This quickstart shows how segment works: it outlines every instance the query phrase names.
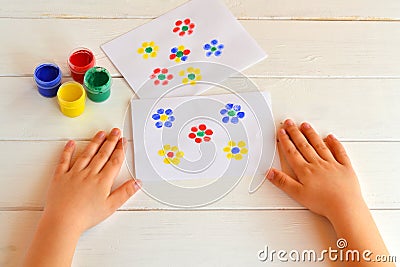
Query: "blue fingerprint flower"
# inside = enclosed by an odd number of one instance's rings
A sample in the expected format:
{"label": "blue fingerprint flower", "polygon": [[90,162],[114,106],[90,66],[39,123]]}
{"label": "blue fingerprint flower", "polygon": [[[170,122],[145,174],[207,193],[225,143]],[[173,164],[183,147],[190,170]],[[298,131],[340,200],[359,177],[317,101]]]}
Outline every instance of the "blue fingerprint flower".
{"label": "blue fingerprint flower", "polygon": [[156,121],[154,125],[158,128],[160,128],[164,126],[170,128],[172,127],[172,122],[175,121],[175,116],[174,118],[172,109],[167,109],[165,110],[161,108],[157,110],[157,112],[152,115],[152,119]]}
{"label": "blue fingerprint flower", "polygon": [[211,42],[204,45],[203,48],[206,52],[206,56],[209,57],[212,55],[219,56],[222,54],[222,50],[224,49],[224,45],[219,43],[217,39],[213,39]]}
{"label": "blue fingerprint flower", "polygon": [[236,124],[240,121],[239,120],[244,118],[245,116],[245,112],[243,111],[241,111],[241,106],[230,103],[229,103],[224,106],[226,107],[220,110],[220,114],[223,116],[222,121],[223,123],[227,123],[232,122],[230,123]]}

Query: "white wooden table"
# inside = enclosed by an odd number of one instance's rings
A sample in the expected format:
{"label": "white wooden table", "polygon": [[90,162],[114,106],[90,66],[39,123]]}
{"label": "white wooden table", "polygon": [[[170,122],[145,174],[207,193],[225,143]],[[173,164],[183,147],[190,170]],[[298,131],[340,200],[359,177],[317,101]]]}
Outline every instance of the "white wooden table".
{"label": "white wooden table", "polygon": [[[107,1],[2,0],[0,7],[0,81],[2,94],[0,101],[0,266],[18,266],[31,238],[43,208],[46,189],[59,154],[66,140],[73,137],[82,147],[97,130],[122,126],[125,109],[132,95],[132,91],[98,46],[103,43],[181,4],[184,0],[125,1],[121,0]],[[245,72],[260,88],[271,92],[276,123],[290,116],[297,121],[308,120],[323,134],[334,132],[347,148],[360,178],[364,195],[391,253],[400,257],[400,173],[399,169],[400,157],[400,2],[396,0],[335,0],[225,0],[228,7],[270,56]],[[201,209],[177,210],[159,203],[140,192],[108,220],[84,234],[79,242],[73,266],[258,266],[257,252],[267,244],[271,249],[321,249],[336,245],[334,231],[326,220],[309,212],[267,182],[253,196],[247,193],[248,180],[243,182],[224,199]],[[87,111],[80,118],[68,119],[59,112],[55,99],[46,99],[38,95],[32,77],[34,67],[39,63],[51,61],[61,66],[64,74],[68,74],[66,60],[70,50],[80,46],[89,47],[94,51],[98,64],[109,69],[115,78],[111,99],[102,105],[87,101]],[[125,166],[116,182],[121,182],[130,176]],[[283,264],[275,261],[274,267]]]}

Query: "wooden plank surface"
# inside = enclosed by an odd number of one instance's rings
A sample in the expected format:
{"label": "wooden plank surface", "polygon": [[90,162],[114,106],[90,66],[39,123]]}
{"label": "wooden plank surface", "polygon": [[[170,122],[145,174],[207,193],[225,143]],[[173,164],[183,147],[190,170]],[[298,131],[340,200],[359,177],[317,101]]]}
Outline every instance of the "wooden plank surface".
{"label": "wooden plank surface", "polygon": [[[58,159],[59,154],[65,142],[32,141],[18,142],[10,141],[6,142],[2,141],[0,145],[0,156],[3,166],[0,170],[1,183],[0,192],[0,206],[8,210],[17,209],[41,209],[44,203],[47,187]],[[400,143],[379,142],[375,143],[355,143],[351,142],[345,144],[353,161],[354,166],[359,176],[365,198],[370,208],[400,209],[400,196],[398,192],[398,170]],[[248,194],[249,179],[243,179],[236,188],[221,200],[204,208],[219,209],[297,209],[303,208],[267,181],[257,192],[252,194]],[[138,209],[173,209],[154,200],[143,192],[138,193],[121,208],[125,210]],[[115,185],[117,185],[131,177],[128,167],[125,163]],[[78,142],[78,148],[83,148],[87,142]]]}
{"label": "wooden plank surface", "polygon": [[[400,141],[400,126],[393,122],[398,121],[400,110],[400,90],[400,79],[290,79],[258,78],[252,79],[261,90],[269,91],[272,96],[273,113],[277,125],[287,117],[292,117],[298,122],[308,120],[323,134],[334,132],[341,140],[350,141]],[[121,127],[129,118],[124,119],[127,108],[133,92],[123,79],[114,79],[111,98],[105,103],[97,104],[90,101],[86,101],[87,109],[82,116],[72,119],[64,116],[59,112],[56,99],[49,99],[41,97],[38,93],[32,78],[1,77],[2,93],[7,97],[0,98],[0,117],[0,140],[65,140],[69,138],[81,140],[87,140],[99,129],[108,129],[114,127]]]}
{"label": "wooden plank surface", "polygon": [[[224,266],[282,266],[282,262],[259,262],[256,254],[266,246],[270,249],[290,251],[294,249],[301,251],[313,249],[318,253],[330,246],[336,250],[336,238],[330,225],[324,218],[305,211],[180,211],[146,212],[118,212],[103,223],[85,233],[80,240],[76,252],[73,266]],[[19,266],[22,257],[29,243],[41,212],[9,212],[1,211],[0,216],[0,236],[0,266],[9,267]],[[373,211],[373,215],[392,255],[400,255],[400,241],[397,237],[400,215],[400,211]],[[312,266],[342,266],[337,264],[323,263],[311,263]],[[310,262],[302,263],[290,263],[302,266],[310,266]]]}
{"label": "wooden plank surface", "polygon": [[[3,34],[0,52],[0,80],[3,96],[0,101],[0,237],[0,266],[18,266],[32,236],[43,206],[46,190],[59,154],[67,138],[77,139],[81,148],[97,130],[124,126],[125,111],[133,93],[101,50],[100,45],[172,9],[187,0],[122,1],[59,1],[47,0],[26,2],[22,0],[2,0],[0,7],[0,30]],[[308,120],[323,134],[334,132],[345,144],[358,174],[364,195],[392,255],[400,256],[399,226],[400,220],[400,204],[398,170],[400,142],[399,110],[400,96],[400,2],[396,0],[375,1],[371,0],[336,1],[320,0],[224,0],[227,6],[268,54],[268,59],[252,67],[245,72],[263,90],[271,92],[276,125],[289,116],[297,121]],[[255,194],[249,195],[247,191],[249,180],[243,180],[233,191],[220,201],[200,210],[177,210],[159,203],[140,191],[112,217],[83,235],[78,246],[73,266],[257,266],[257,252],[267,244],[273,249],[322,249],[334,244],[335,237],[331,227],[326,220],[309,212],[267,182]],[[45,99],[38,95],[32,79],[32,72],[37,64],[47,61],[58,63],[69,81],[66,60],[70,51],[79,46],[86,46],[94,51],[98,64],[109,69],[115,77],[112,96],[106,103],[96,104],[89,101],[84,115],[75,119],[68,119],[59,112],[55,99]],[[131,176],[125,164],[115,184],[116,186]],[[338,266],[327,264],[315,264],[319,266]],[[271,266],[282,266],[278,261]]]}
{"label": "wooden plank surface", "polygon": [[[331,1],[327,0],[287,0],[225,0],[223,1],[236,17],[246,19],[275,19],[318,20],[382,20],[387,21],[400,19],[400,5],[399,1],[395,0],[373,1],[375,0],[354,0],[350,1],[342,0]],[[0,9],[0,17],[11,18],[114,18],[154,18],[186,2],[186,0],[178,0],[132,1],[114,0],[111,9],[109,2],[105,1],[85,0],[87,1],[70,0],[67,5],[59,1],[45,0],[27,5],[25,0],[3,0]]]}
{"label": "wooden plank surface", "polygon": [[[400,69],[397,64],[400,60],[400,28],[398,22],[359,22],[301,21],[242,20],[242,24],[269,55],[268,59],[248,69],[245,73],[251,76],[274,77],[374,77],[400,77]],[[85,46],[90,48],[94,51],[98,65],[108,68],[113,75],[119,75],[115,68],[101,50],[100,45],[148,21],[140,19],[95,19],[91,20],[71,19],[0,19],[0,32],[5,32],[0,53],[0,76],[31,76],[36,65],[47,61],[54,62],[61,66],[65,74],[68,74],[66,61],[70,52],[76,47]]]}

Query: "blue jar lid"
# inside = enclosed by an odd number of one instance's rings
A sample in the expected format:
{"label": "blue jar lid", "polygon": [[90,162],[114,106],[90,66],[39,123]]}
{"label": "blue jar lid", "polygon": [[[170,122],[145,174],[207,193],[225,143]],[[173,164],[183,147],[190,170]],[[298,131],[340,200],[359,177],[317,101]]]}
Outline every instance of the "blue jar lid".
{"label": "blue jar lid", "polygon": [[57,65],[50,63],[44,63],[37,66],[34,72],[34,78],[38,86],[48,88],[52,88],[60,84],[62,76],[62,73],[60,69]]}

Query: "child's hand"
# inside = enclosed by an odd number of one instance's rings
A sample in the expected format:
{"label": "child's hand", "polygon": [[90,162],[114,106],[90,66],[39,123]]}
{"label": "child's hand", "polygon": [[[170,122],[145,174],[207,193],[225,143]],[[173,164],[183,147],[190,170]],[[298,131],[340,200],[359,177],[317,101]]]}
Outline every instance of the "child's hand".
{"label": "child's hand", "polygon": [[43,215],[40,220],[31,246],[26,255],[23,266],[71,266],[74,251],[80,236],[84,231],[104,220],[131,197],[140,187],[132,178],[111,193],[111,188],[115,178],[119,172],[124,160],[123,147],[126,141],[120,137],[120,129],[113,129],[107,138],[105,132],[101,131],[96,134],[90,143],[73,164],[72,157],[76,145],[72,140],[66,144],[49,189]]}
{"label": "child's hand", "polygon": [[299,128],[290,120],[286,120],[283,126],[278,132],[279,149],[294,172],[294,177],[275,169],[269,170],[267,177],[272,183],[281,189],[298,202],[316,213],[324,216],[332,223],[338,238],[344,238],[348,245],[343,249],[362,252],[367,250],[372,253],[359,261],[354,260],[346,261],[345,266],[396,266],[390,262],[384,263],[374,260],[375,255],[390,255],[387,250],[369,210],[362,197],[358,180],[343,146],[333,135],[329,135],[324,142],[308,123],[303,123]]}
{"label": "child's hand", "polygon": [[268,172],[267,178],[275,185],[281,189],[298,202],[318,214],[325,216],[331,221],[340,214],[345,216],[364,208],[365,204],[362,197],[357,177],[352,167],[344,148],[341,144],[333,135],[329,135],[324,142],[308,123],[303,123],[299,128],[290,120],[286,120],[283,126],[278,132],[278,139],[281,152],[294,172],[295,177],[291,177],[285,173],[275,169]]}
{"label": "child's hand", "polygon": [[119,172],[124,159],[123,146],[126,140],[120,137],[120,130],[115,128],[108,135],[103,131],[98,132],[94,137],[90,143],[73,164],[71,161],[75,146],[74,141],[69,141],[66,145],[56,170],[48,192],[47,201],[45,208],[43,217],[55,223],[63,225],[68,225],[69,229],[74,229],[79,234],[102,221],[112,214],[118,208],[124,203],[141,187],[132,179],[126,182],[111,193],[111,188],[115,178]]}

